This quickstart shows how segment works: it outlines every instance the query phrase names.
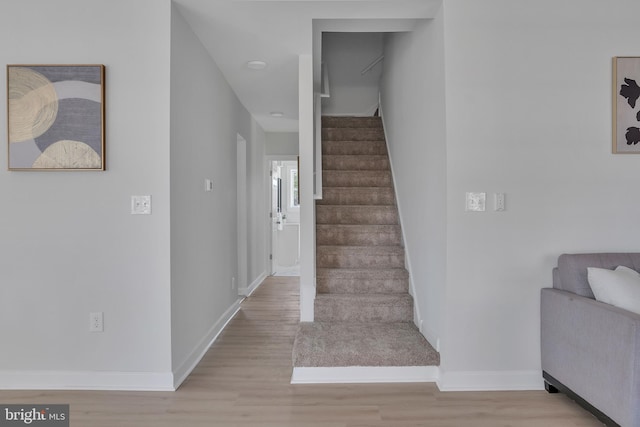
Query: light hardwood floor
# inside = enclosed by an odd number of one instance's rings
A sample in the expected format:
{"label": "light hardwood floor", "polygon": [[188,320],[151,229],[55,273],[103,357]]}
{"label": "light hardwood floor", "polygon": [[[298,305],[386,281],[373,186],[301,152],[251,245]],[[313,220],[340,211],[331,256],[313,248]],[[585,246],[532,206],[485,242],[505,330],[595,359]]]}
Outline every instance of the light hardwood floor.
{"label": "light hardwood floor", "polygon": [[455,427],[486,427],[509,426],[537,427],[600,426],[598,421],[562,394],[550,395],[543,391],[531,392],[439,392],[435,384],[325,385],[290,385],[292,344],[298,321],[298,277],[270,277],[252,296],[244,301],[241,309],[187,380],[176,392],[0,391],[0,403],[70,403],[72,427],[154,426],[305,427],[409,427],[422,426]]}

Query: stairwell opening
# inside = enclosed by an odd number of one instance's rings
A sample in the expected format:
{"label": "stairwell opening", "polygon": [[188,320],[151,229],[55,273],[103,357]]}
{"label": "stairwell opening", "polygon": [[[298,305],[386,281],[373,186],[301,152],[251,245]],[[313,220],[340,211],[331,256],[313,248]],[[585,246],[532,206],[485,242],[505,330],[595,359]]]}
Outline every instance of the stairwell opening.
{"label": "stairwell opening", "polygon": [[379,117],[337,117],[325,116],[322,120],[322,159],[323,199],[316,201],[316,277],[315,322],[302,323],[294,344],[293,358],[294,368],[351,367],[410,367],[439,365],[439,355],[422,335],[413,323],[413,300],[408,291],[408,273],[406,269],[398,214],[382,121]]}

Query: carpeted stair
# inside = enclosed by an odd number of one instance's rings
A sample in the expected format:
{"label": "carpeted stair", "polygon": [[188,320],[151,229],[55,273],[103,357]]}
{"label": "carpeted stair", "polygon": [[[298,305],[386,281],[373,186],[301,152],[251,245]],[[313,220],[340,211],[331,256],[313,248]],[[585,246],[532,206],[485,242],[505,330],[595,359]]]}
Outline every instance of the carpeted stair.
{"label": "carpeted stair", "polygon": [[379,117],[323,117],[323,199],[316,202],[316,259],[317,293],[313,323],[302,323],[294,344],[293,357],[294,367],[395,366],[428,366],[439,365],[439,355],[418,331],[413,322],[413,300],[408,291],[408,273],[405,267],[404,251],[382,122]]}

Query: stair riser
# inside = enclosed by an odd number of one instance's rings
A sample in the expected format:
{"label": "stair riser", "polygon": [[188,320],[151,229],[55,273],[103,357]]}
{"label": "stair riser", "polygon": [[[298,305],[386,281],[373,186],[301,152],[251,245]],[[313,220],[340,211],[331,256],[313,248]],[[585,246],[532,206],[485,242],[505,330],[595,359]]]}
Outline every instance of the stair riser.
{"label": "stair riser", "polygon": [[357,224],[364,225],[368,224],[393,225],[398,224],[397,210],[393,207],[380,206],[370,207],[336,206],[318,205],[316,208],[316,224]]}
{"label": "stair riser", "polygon": [[372,293],[385,294],[400,294],[408,292],[408,279],[371,280],[351,279],[323,278],[316,278],[317,290],[319,294],[327,293],[340,294],[368,294]]}
{"label": "stair riser", "polygon": [[322,176],[323,186],[326,187],[391,187],[392,183],[390,171],[324,171]]}
{"label": "stair riser", "polygon": [[405,264],[404,254],[363,254],[355,253],[348,255],[329,253],[331,254],[324,254],[318,251],[316,258],[316,264],[318,268],[376,268],[380,269],[387,268],[403,268]]}
{"label": "stair riser", "polygon": [[325,141],[329,140],[336,141],[377,141],[385,139],[383,129],[357,128],[322,128],[322,140]]}
{"label": "stair riser", "polygon": [[380,117],[356,117],[324,116],[322,119],[322,127],[325,128],[382,128],[382,121]]}
{"label": "stair riser", "polygon": [[373,231],[369,232],[358,230],[353,230],[338,228],[324,228],[318,227],[316,234],[316,241],[318,245],[336,245],[359,246],[365,246],[369,245],[374,246],[384,246],[401,245],[401,240],[399,230]]}
{"label": "stair riser", "polygon": [[374,156],[352,155],[341,155],[337,156],[331,155],[325,155],[323,158],[323,170],[370,170],[374,171],[389,170],[389,162],[387,156]]}
{"label": "stair riser", "polygon": [[322,141],[322,154],[329,155],[387,155],[387,150],[385,141]]}
{"label": "stair riser", "polygon": [[333,187],[328,187],[323,190],[323,198],[315,203],[319,205],[395,205],[395,199],[393,189],[389,187],[384,187],[380,188],[374,187],[367,188],[351,187],[345,187],[341,188]]}
{"label": "stair riser", "polygon": [[349,301],[324,301],[321,299],[316,299],[314,321],[349,322],[411,322],[413,319],[413,310],[412,305],[408,302],[400,304],[390,305],[361,304],[354,307]]}

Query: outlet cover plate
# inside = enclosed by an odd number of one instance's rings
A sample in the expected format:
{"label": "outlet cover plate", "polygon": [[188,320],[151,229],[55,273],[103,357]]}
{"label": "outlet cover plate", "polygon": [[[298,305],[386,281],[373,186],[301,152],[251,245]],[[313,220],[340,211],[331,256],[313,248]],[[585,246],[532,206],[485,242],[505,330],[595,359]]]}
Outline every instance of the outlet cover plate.
{"label": "outlet cover plate", "polygon": [[136,215],[141,215],[139,214],[147,215],[151,214],[151,195],[144,195],[142,196],[131,196],[131,214]]}
{"label": "outlet cover plate", "polygon": [[103,313],[101,312],[94,312],[90,313],[90,320],[89,331],[92,332],[103,332],[104,330],[103,317]]}

